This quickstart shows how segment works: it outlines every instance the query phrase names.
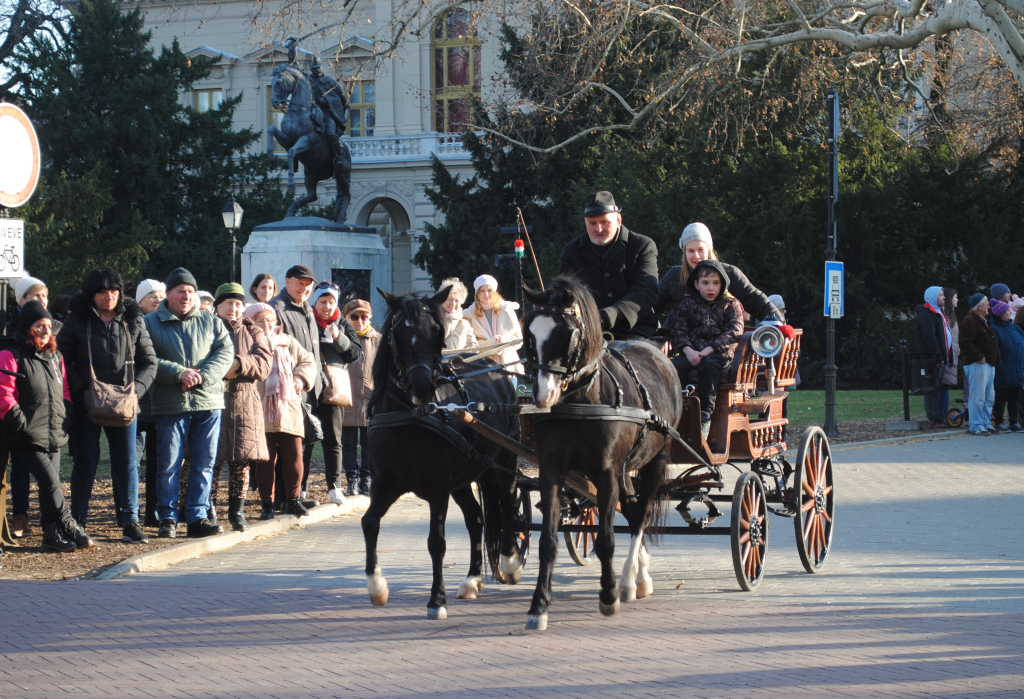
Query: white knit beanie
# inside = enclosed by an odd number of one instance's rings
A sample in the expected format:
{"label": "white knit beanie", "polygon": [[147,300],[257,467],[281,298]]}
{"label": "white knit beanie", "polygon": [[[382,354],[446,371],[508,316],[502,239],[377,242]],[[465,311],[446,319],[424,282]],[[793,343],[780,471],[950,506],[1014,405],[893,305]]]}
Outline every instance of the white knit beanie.
{"label": "white knit beanie", "polygon": [[491,287],[496,292],[498,288],[498,282],[495,277],[487,274],[482,274],[475,279],[474,284],[474,292],[478,291],[480,287],[486,285]]}
{"label": "white knit beanie", "polygon": [[34,277],[28,276],[18,280],[14,285],[16,303],[20,306],[26,294],[34,287],[38,285],[46,286],[44,281]]}
{"label": "white knit beanie", "polygon": [[685,227],[679,239],[679,246],[682,251],[689,242],[703,242],[708,246],[709,250],[713,250],[713,242],[710,230],[705,224],[698,222],[694,222]]}
{"label": "white knit beanie", "polygon": [[160,281],[152,279],[146,279],[139,283],[136,292],[136,300],[139,304],[146,296],[155,291],[166,293],[166,285]]}
{"label": "white knit beanie", "polygon": [[769,302],[770,302],[779,310],[784,310],[786,305],[782,296],[777,294],[773,294],[768,297]]}

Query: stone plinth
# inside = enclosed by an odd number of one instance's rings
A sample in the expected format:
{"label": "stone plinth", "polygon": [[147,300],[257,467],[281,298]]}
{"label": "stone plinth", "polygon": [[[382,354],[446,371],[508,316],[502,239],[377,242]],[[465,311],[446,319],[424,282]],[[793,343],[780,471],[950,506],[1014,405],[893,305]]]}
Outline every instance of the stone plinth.
{"label": "stone plinth", "polygon": [[305,264],[312,268],[319,281],[330,280],[338,284],[342,291],[342,304],[346,300],[346,296],[364,298],[372,303],[375,325],[383,320],[387,305],[376,291],[377,287],[391,292],[392,279],[390,254],[374,228],[338,224],[320,217],[289,217],[284,220],[260,225],[255,228],[241,253],[241,282],[247,291],[255,276],[262,272],[268,272],[274,276],[280,287],[284,287],[285,273],[292,265]]}

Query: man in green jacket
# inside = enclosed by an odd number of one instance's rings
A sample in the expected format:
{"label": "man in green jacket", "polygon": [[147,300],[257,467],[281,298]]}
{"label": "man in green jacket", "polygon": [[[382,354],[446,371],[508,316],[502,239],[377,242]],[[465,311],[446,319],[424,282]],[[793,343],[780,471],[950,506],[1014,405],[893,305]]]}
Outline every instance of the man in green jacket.
{"label": "man in green jacket", "polygon": [[188,536],[201,537],[220,533],[223,528],[209,521],[211,483],[219,436],[224,387],[223,378],[231,367],[234,357],[233,343],[223,323],[213,314],[202,312],[199,306],[196,281],[188,269],[178,268],[166,279],[167,295],[155,312],[148,314],[145,319],[158,361],[156,380],[150,391],[158,445],[157,492],[157,512],[160,520],[159,537],[174,539],[176,532],[181,466],[188,446],[190,465],[185,508]]}

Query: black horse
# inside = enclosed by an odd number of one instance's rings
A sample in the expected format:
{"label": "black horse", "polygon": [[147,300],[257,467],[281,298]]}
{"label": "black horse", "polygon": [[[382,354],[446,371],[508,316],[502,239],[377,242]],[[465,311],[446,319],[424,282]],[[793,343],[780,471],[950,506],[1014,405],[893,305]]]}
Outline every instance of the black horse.
{"label": "black horse", "polygon": [[[430,504],[428,548],[433,564],[433,580],[427,618],[444,619],[447,615],[442,566],[445,549],[445,525],[450,495],[463,511],[471,542],[470,569],[456,596],[473,600],[483,588],[481,543],[484,536],[492,572],[500,582],[518,583],[523,563],[514,529],[516,457],[484,439],[444,412],[425,414],[427,404],[515,403],[515,389],[508,376],[495,372],[459,379],[441,363],[445,332],[442,305],[451,287],[446,287],[432,298],[400,297],[378,290],[389,306],[381,343],[373,365],[374,391],[370,399],[369,445],[372,474],[369,508],[361,520],[366,544],[368,589],[373,605],[384,605],[388,598],[388,588],[377,561],[377,541],[382,517],[400,496],[410,491]],[[518,422],[510,417],[480,414],[478,419],[507,435],[518,435]],[[478,483],[484,507],[477,502],[470,484]]]}
{"label": "black horse", "polygon": [[629,523],[632,537],[622,576],[622,600],[627,602],[653,594],[643,536],[660,517],[664,501],[658,493],[665,480],[669,441],[664,425],[677,426],[682,413],[682,393],[674,366],[653,344],[645,342],[613,342],[604,348],[598,309],[586,287],[572,277],[557,277],[547,292],[525,291],[526,298],[536,306],[523,320],[526,359],[536,374],[534,396],[536,404],[553,412],[533,416],[533,425],[540,470],[540,494],[543,523],[539,547],[540,572],[527,623],[527,630],[546,629],[561,501],[560,490],[570,469],[584,475],[597,487],[600,528],[595,547],[602,566],[599,608],[604,615],[613,615],[619,608],[619,590],[612,566],[616,504],[621,501],[622,511]]}

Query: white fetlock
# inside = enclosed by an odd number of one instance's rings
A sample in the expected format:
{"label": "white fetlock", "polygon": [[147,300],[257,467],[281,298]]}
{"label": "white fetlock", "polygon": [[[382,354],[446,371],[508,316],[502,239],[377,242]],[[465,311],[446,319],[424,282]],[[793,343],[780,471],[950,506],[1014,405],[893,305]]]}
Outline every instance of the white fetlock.
{"label": "white fetlock", "polygon": [[514,551],[512,555],[508,556],[501,556],[499,567],[499,571],[501,575],[501,581],[506,584],[517,584],[521,579],[523,564],[518,551]]}
{"label": "white fetlock", "polygon": [[618,613],[620,608],[620,603],[619,598],[616,598],[613,604],[607,605],[599,600],[599,608],[602,615],[607,616],[612,616]]}
{"label": "white fetlock", "polygon": [[388,600],[389,594],[387,582],[378,567],[372,576],[368,576],[368,582],[367,589],[371,601],[374,606],[384,606]]}
{"label": "white fetlock", "polygon": [[430,620],[443,620],[447,619],[447,612],[446,607],[442,607],[434,608],[428,607],[427,614],[427,618]]}
{"label": "white fetlock", "polygon": [[546,612],[536,615],[532,614],[528,614],[526,626],[526,631],[545,631],[547,628],[548,614]]}
{"label": "white fetlock", "polygon": [[636,598],[642,599],[653,595],[653,581],[649,573],[651,558],[645,546],[640,548],[639,565],[639,571],[637,581]]}
{"label": "white fetlock", "polygon": [[478,576],[468,576],[460,585],[457,594],[457,598],[462,599],[476,599],[483,589],[484,585],[482,577]]}
{"label": "white fetlock", "polygon": [[636,601],[639,595],[638,592],[638,587],[634,585],[635,586],[623,586],[621,589],[620,600],[624,603],[630,603]]}
{"label": "white fetlock", "polygon": [[620,598],[622,602],[630,603],[637,599],[637,574],[640,567],[639,563],[642,536],[632,536],[630,546],[624,563],[621,581],[621,591]]}

